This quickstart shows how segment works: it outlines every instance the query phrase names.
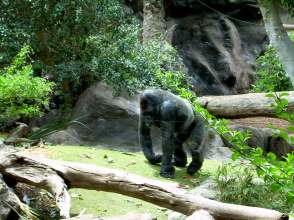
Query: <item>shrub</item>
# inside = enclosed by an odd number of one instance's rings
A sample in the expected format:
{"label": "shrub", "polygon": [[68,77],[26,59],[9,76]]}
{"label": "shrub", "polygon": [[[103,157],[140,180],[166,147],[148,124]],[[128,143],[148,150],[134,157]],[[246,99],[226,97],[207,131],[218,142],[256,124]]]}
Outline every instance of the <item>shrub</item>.
{"label": "shrub", "polygon": [[285,91],[291,90],[294,88],[293,87],[290,80],[286,75],[284,68],[277,55],[277,53],[275,49],[271,46],[269,46],[266,52],[256,60],[257,66],[255,81],[254,85],[252,85],[252,91],[255,92],[264,92]]}
{"label": "shrub", "polygon": [[215,178],[217,185],[218,192],[217,197],[218,200],[224,202],[265,208],[274,209],[284,213],[289,213],[294,212],[294,208],[292,204],[287,201],[287,193],[283,191],[272,191],[270,186],[260,178],[256,175],[255,169],[252,165],[243,163],[238,163],[228,163],[220,166],[217,170]]}
{"label": "shrub", "polygon": [[32,52],[30,46],[24,46],[16,56],[13,61],[11,65],[7,67],[0,71],[0,124],[4,124],[10,121],[14,121],[22,117],[31,117],[41,115],[43,110],[45,110],[48,106],[49,101],[49,97],[53,84],[40,77],[34,77],[33,72],[32,65],[27,62],[30,53]]}

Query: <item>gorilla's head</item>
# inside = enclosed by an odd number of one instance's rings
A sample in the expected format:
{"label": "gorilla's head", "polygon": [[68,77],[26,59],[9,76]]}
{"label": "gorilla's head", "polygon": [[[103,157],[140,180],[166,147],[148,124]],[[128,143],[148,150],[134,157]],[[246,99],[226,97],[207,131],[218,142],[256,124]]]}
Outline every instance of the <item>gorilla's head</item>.
{"label": "gorilla's head", "polygon": [[161,101],[159,97],[154,94],[154,92],[150,92],[147,90],[141,95],[140,100],[140,106],[141,114],[144,118],[146,123],[150,125],[159,120],[160,114],[160,105]]}

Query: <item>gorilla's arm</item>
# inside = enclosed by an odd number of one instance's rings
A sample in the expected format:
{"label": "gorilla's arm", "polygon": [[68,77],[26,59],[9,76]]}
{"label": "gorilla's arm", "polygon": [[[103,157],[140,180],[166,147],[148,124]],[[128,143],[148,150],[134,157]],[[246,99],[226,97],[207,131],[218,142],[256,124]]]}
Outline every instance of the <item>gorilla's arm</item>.
{"label": "gorilla's arm", "polygon": [[139,137],[140,145],[142,148],[144,154],[148,161],[152,164],[160,163],[161,161],[161,155],[155,155],[155,154],[152,147],[152,141],[150,131],[150,127],[145,121],[143,115],[139,120]]}
{"label": "gorilla's arm", "polygon": [[169,178],[173,178],[175,170],[172,163],[172,160],[175,148],[175,140],[174,135],[175,131],[176,111],[177,106],[173,103],[168,101],[163,103],[161,109],[161,113],[162,119],[160,124],[162,139],[162,163],[160,172],[161,176]]}

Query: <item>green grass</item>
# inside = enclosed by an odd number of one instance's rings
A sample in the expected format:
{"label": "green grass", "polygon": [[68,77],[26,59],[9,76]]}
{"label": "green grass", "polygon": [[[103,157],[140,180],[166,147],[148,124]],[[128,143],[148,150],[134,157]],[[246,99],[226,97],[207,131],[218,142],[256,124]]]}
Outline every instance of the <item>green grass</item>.
{"label": "green grass", "polygon": [[[122,152],[83,146],[49,146],[49,157],[54,159],[84,163],[94,164],[98,166],[117,169],[149,178],[162,180],[163,181],[167,181],[169,180],[159,177],[159,171],[160,167],[147,163],[142,153],[126,153]],[[167,210],[158,206],[134,198],[107,192],[102,192],[80,189],[71,189],[72,200],[71,215],[79,214],[84,209],[86,209],[86,213],[101,216],[105,216],[122,215],[131,212],[137,212],[142,213],[147,212],[151,213],[160,220],[167,220]],[[200,173],[193,177],[187,176],[185,168],[179,169],[176,170],[176,178],[172,181],[174,181],[191,188],[196,186],[214,172],[219,162],[206,160]]]}

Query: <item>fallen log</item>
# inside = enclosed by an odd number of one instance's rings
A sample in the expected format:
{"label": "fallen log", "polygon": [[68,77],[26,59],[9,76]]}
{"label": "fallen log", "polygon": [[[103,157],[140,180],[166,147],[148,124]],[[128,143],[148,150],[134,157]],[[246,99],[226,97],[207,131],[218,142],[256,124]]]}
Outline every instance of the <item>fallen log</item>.
{"label": "fallen log", "polygon": [[[144,200],[157,205],[188,215],[192,215],[196,210],[203,209],[207,211],[217,220],[229,219],[234,220],[256,219],[257,220],[281,220],[288,219],[288,216],[277,211],[261,208],[251,207],[224,203],[189,194],[189,192],[183,189],[176,183],[158,181],[149,179],[117,170],[98,167],[93,165],[53,160],[34,157],[20,152],[0,149],[0,172],[13,178],[20,182],[29,184],[55,192],[56,200],[61,199],[67,203],[66,205],[59,205],[60,209],[67,207],[63,210],[65,216],[69,216],[68,207],[69,201],[66,196],[61,195],[60,191],[64,192],[64,182],[70,188],[81,188],[100,191],[104,191],[117,193]],[[57,186],[57,190],[51,189],[55,187],[51,179],[57,175],[65,181],[54,182]]]}
{"label": "fallen log", "polygon": [[[30,163],[26,164],[24,157],[20,157],[14,162],[9,159],[15,152],[17,155],[17,151],[7,148],[0,149],[0,168],[0,173],[7,175],[11,179],[12,179],[16,182],[20,182],[35,186],[46,190],[50,192],[55,198],[56,205],[60,212],[60,217],[65,218],[69,218],[70,206],[71,197],[67,190],[68,188],[64,181],[65,180],[52,169],[46,165],[41,163],[31,161]],[[2,165],[6,164],[5,172],[2,172]],[[5,153],[2,156],[2,152],[7,152]],[[2,158],[6,156],[8,158]]]}
{"label": "fallen log", "polygon": [[[209,112],[216,116],[227,118],[238,118],[252,116],[269,116],[276,117],[274,109],[270,106],[275,103],[272,98],[266,97],[266,93],[250,93],[248,94],[237,95],[223,96],[207,96],[199,97],[198,100],[201,105],[207,108]],[[289,96],[287,96],[289,103],[287,111],[290,112],[294,112],[294,91],[288,91]]]}
{"label": "fallen log", "polygon": [[293,31],[294,29],[294,24],[283,24],[283,28],[284,27],[286,31]]}

